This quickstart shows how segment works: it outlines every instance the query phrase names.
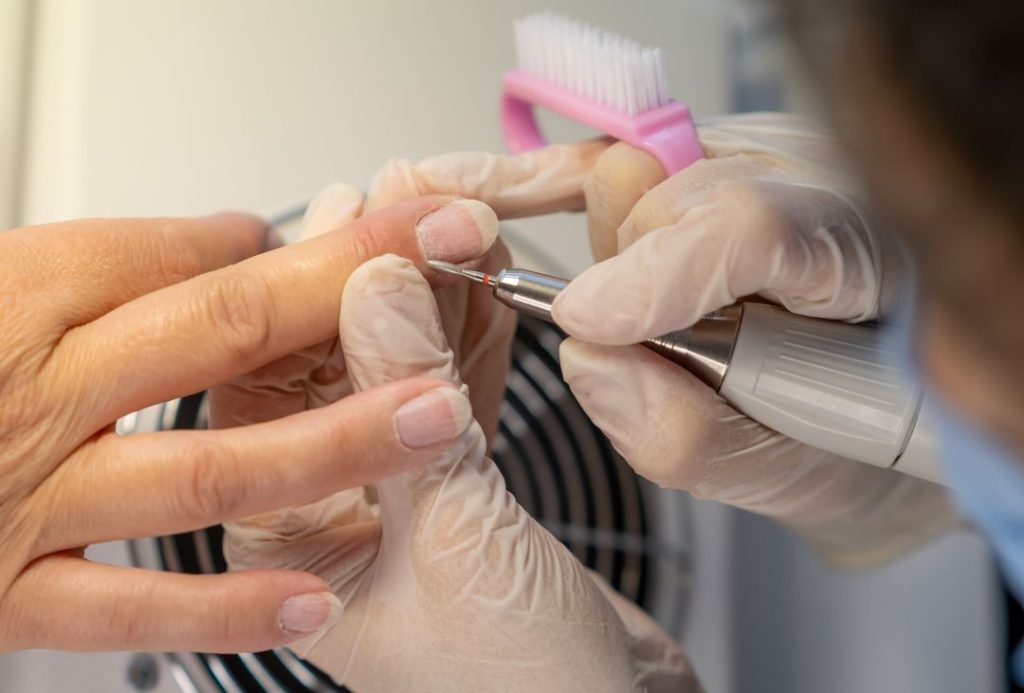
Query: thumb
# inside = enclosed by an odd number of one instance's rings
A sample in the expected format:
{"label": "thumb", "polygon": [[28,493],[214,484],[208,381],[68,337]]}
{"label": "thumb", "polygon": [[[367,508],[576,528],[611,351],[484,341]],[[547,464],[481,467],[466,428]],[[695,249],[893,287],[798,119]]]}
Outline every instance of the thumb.
{"label": "thumb", "polygon": [[[583,409],[638,474],[663,487],[685,490],[698,497],[765,512],[767,503],[803,473],[806,461],[794,450],[806,448],[742,415],[693,375],[641,346],[609,347],[568,339],[562,343],[559,356],[564,378]],[[818,457],[825,454],[812,451]]]}
{"label": "thumb", "polygon": [[[592,266],[571,282],[553,302],[552,315],[559,326],[578,339],[601,344],[629,344],[692,325],[706,313],[731,304],[741,297],[759,294],[799,314],[833,319],[864,320],[877,313],[879,294],[878,242],[860,217],[844,199],[825,189],[761,180],[743,180],[719,184],[702,203],[686,211],[677,221],[646,234],[617,256]],[[601,320],[594,319],[595,307],[600,306]]]}
{"label": "thumb", "polygon": [[587,226],[592,251],[595,261],[601,261],[616,254],[619,248],[618,231],[638,201],[651,189],[665,179],[665,173],[660,163],[651,155],[624,142],[617,142],[602,153],[583,187],[586,204]]}

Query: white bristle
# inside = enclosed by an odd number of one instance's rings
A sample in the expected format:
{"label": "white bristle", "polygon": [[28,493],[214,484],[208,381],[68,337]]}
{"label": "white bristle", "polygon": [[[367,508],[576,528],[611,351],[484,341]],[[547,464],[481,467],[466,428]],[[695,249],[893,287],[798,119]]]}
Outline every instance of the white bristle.
{"label": "white bristle", "polygon": [[670,101],[660,49],[646,47],[597,27],[546,11],[517,20],[514,25],[515,44],[519,69],[582,97],[632,116],[660,107]]}

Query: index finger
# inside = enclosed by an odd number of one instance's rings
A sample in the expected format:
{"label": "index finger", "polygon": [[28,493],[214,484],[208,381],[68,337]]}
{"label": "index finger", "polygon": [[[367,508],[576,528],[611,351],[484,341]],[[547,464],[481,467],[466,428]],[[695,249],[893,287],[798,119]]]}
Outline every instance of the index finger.
{"label": "index finger", "polygon": [[[434,197],[413,200],[362,218],[335,232],[279,249],[136,299],[88,324],[69,332],[49,360],[51,377],[58,377],[64,400],[85,397],[94,404],[84,423],[89,431],[146,405],[205,389],[336,334],[342,292],[349,275],[368,258],[392,252],[413,260],[422,270],[426,258],[462,262],[482,256],[497,238],[497,221],[492,211],[479,201]],[[67,373],[76,374],[69,384]]]}
{"label": "index finger", "polygon": [[372,210],[418,196],[432,194],[451,194],[478,199],[491,206],[501,219],[526,217],[563,211],[575,211],[583,208],[583,186],[599,156],[611,143],[610,138],[598,138],[570,144],[557,144],[516,154],[496,154],[488,152],[456,152],[427,158],[417,162],[395,158],[385,164],[372,181],[365,206]]}

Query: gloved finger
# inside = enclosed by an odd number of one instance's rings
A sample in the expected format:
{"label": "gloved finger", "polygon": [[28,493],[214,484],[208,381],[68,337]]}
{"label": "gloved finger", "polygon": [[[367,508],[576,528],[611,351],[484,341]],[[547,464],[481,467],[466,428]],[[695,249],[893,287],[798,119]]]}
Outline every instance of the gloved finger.
{"label": "gloved finger", "polygon": [[451,386],[435,379],[410,379],[363,392],[326,407],[251,426],[211,431],[178,431],[124,436],[104,436],[84,448],[62,467],[55,493],[61,502],[55,504],[39,549],[41,554],[114,539],[178,533],[288,506],[300,505],[344,489],[358,487],[433,460],[470,425],[470,417],[451,418],[442,402],[439,416],[430,420],[431,406],[444,399]]}
{"label": "gloved finger", "polygon": [[[431,465],[383,480],[379,485],[383,534],[381,549],[388,566],[404,579],[389,579],[384,567],[379,570],[380,583],[374,586],[377,604],[410,604],[398,617],[412,625],[417,650],[437,660],[435,680],[456,681],[458,690],[488,690],[494,680],[521,681],[523,690],[637,690],[627,635],[607,602],[570,553],[536,522],[507,494],[498,469],[484,457],[483,437],[478,427],[470,427],[457,444]],[[429,288],[408,261],[390,255],[372,260],[354,273],[343,303],[340,334],[353,379],[360,388],[412,372],[456,378],[451,350],[447,347]],[[383,670],[393,676],[387,690],[405,690],[413,685],[409,673],[380,665],[361,670],[336,666],[325,643],[333,636],[340,642],[352,642],[342,631],[361,626],[346,616],[312,653],[312,660],[355,689],[367,688]],[[454,644],[477,664],[468,669],[446,655]],[[575,667],[583,653],[605,653],[582,670]],[[378,612],[377,626],[393,632],[388,612]],[[463,624],[455,641],[448,630],[453,622]],[[373,638],[372,624],[361,630]],[[359,650],[371,650],[364,638]],[[570,650],[558,645],[572,642]]]}
{"label": "gloved finger", "polygon": [[[800,314],[837,319],[863,320],[876,315],[879,291],[876,240],[846,201],[831,192],[815,188],[762,181],[740,181],[719,185],[703,204],[693,208],[676,223],[648,234],[615,257],[593,266],[576,278],[553,302],[553,317],[573,337],[601,344],[630,344],[691,325],[708,312],[731,304],[744,295],[760,294]],[[602,319],[593,318],[598,305]]]}
{"label": "gloved finger", "polygon": [[733,114],[705,120],[698,128],[698,136],[709,159],[741,157],[751,160],[770,161],[779,168],[810,180],[817,180],[824,185],[834,185],[841,189],[852,189],[855,185],[850,173],[851,168],[845,159],[834,135],[801,116],[787,113],[756,113]]}
{"label": "gloved finger", "polygon": [[764,448],[798,444],[745,417],[727,405],[724,400],[690,373],[641,346],[609,347],[568,339],[560,346],[560,362],[564,378],[587,415],[607,436],[616,449],[640,475],[662,486],[686,490],[698,496],[718,499],[717,493],[750,482],[751,470],[743,464],[752,449],[759,452],[758,459],[764,459]]}
{"label": "gloved finger", "polygon": [[305,505],[276,510],[225,524],[224,555],[231,570],[247,570],[265,568],[307,570],[325,579],[336,594],[358,582],[351,578],[372,563],[378,552],[381,529],[379,516],[374,512],[364,490],[360,488],[343,491]]}
{"label": "gloved finger", "polygon": [[267,229],[266,221],[252,215],[237,213],[224,213],[206,217],[135,219],[88,219],[13,230],[4,234],[4,253],[16,259],[21,269],[17,280],[20,291],[47,296],[46,319],[59,322],[54,327],[62,330],[88,322],[135,298],[213,270],[241,261],[261,252]]}
{"label": "gloved finger", "polygon": [[515,155],[480,152],[458,152],[431,157],[415,162],[403,159],[392,159],[385,164],[371,182],[366,207],[370,211],[411,198],[434,193],[453,194],[480,200],[491,206],[502,219],[537,215],[560,211],[583,209],[583,183],[598,157],[611,142],[607,137],[571,144],[557,144]]}
{"label": "gloved finger", "polygon": [[[505,385],[510,366],[511,345],[516,325],[516,314],[487,293],[464,282],[455,286],[437,289],[435,296],[447,340],[452,347],[459,371],[469,390],[469,397],[475,417],[480,424],[488,441],[492,441],[497,429],[501,405],[504,400]],[[481,271],[494,274],[499,270],[510,265],[510,254],[500,238],[479,267]]]}
{"label": "gloved finger", "polygon": [[339,615],[340,605],[323,580],[308,573],[284,571],[253,571],[223,575],[185,575],[98,564],[70,555],[55,555],[36,561],[15,580],[0,603],[0,651],[27,648],[40,648],[88,651],[119,650],[216,652],[225,653],[258,651],[284,645],[330,625]]}
{"label": "gloved finger", "polygon": [[637,672],[634,681],[638,689],[650,693],[677,693],[681,690],[680,681],[693,676],[692,668],[680,645],[670,636],[641,608],[621,595],[600,575],[588,568],[588,573],[603,595],[612,605],[630,636],[629,643]]}
{"label": "gloved finger", "polygon": [[786,182],[814,181],[816,185],[835,190],[855,190],[857,186],[847,172],[850,168],[842,157],[834,139],[796,115],[770,114],[742,114],[711,120],[697,130],[707,158],[694,163],[653,188],[641,198],[618,231],[618,251],[622,250],[647,233],[675,223],[692,208],[704,202],[710,192],[722,184],[756,179]]}
{"label": "gloved finger", "polygon": [[769,180],[782,177],[782,173],[774,162],[752,159],[744,154],[724,158],[700,160],[651,188],[636,204],[616,231],[617,249],[620,253],[646,234],[677,223],[692,209],[706,202],[710,194],[721,186],[757,179]]}
{"label": "gloved finger", "polygon": [[601,153],[583,187],[585,200],[588,232],[592,253],[595,260],[600,261],[613,256],[619,251],[618,230],[639,200],[649,191],[665,179],[664,169],[652,155],[625,142],[617,142]]}
{"label": "gloved finger", "polygon": [[447,381],[463,387],[453,353],[447,342],[436,302],[425,279],[409,260],[393,255],[384,255],[367,262],[352,273],[342,305],[339,323],[339,335],[352,380],[358,390],[374,387],[396,379],[421,376]]}
{"label": "gloved finger", "polygon": [[307,206],[302,223],[301,240],[306,240],[336,229],[359,218],[362,212],[364,201],[364,194],[353,186],[343,183],[335,183],[328,186],[314,197]]}
{"label": "gloved finger", "polygon": [[[460,262],[484,256],[498,235],[495,214],[480,202],[433,197],[417,199],[359,219],[339,231],[270,252],[231,267],[144,296],[66,335],[47,365],[55,372],[80,374],[61,397],[87,397],[96,404],[84,426],[91,432],[124,414],[147,405],[197,391],[245,373],[292,352],[327,339],[335,333],[342,290],[352,270],[368,258],[392,251],[414,259],[421,268],[426,258]],[[130,360],[136,367],[122,368]]]}
{"label": "gloved finger", "polygon": [[563,343],[560,354],[563,374],[582,407],[639,474],[663,486],[689,491],[693,495],[778,519],[813,543],[833,566],[849,569],[870,566],[887,559],[956,522],[938,486],[903,474],[837,457],[779,434],[738,413],[691,374],[639,346],[615,347],[592,345],[570,339]]}

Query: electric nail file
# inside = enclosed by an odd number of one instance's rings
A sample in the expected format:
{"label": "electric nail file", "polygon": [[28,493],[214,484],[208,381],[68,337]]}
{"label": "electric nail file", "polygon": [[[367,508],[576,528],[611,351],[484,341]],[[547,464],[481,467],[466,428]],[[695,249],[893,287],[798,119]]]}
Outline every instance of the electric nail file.
{"label": "electric nail file", "polygon": [[[646,341],[643,345],[693,372],[737,409],[770,428],[809,445],[876,466],[890,467],[926,479],[939,481],[938,451],[925,423],[920,386],[905,379],[881,341],[877,328],[798,316],[768,304],[748,303],[717,311],[690,328]],[[661,52],[603,30],[550,12],[541,12],[516,21],[514,28],[518,68],[503,75],[501,123],[507,149],[514,153],[545,146],[533,109],[538,105],[652,153],[669,176],[704,157],[689,108],[669,98]],[[520,269],[506,269],[493,276],[434,262],[431,267],[489,285],[500,302],[550,322],[551,301],[568,283],[563,279]]]}
{"label": "electric nail file", "polygon": [[[931,481],[942,481],[934,437],[919,417],[922,407],[922,390],[893,365],[896,355],[883,344],[878,327],[810,318],[762,303],[743,303],[712,313],[691,327],[645,341],[642,345],[692,372],[738,410],[775,431],[812,446],[851,459],[881,467],[888,467]],[[469,279],[491,288],[495,298],[506,306],[550,322],[553,299],[569,282],[564,279],[522,269],[504,269],[493,275],[466,269],[448,263],[429,261],[431,269]]]}

